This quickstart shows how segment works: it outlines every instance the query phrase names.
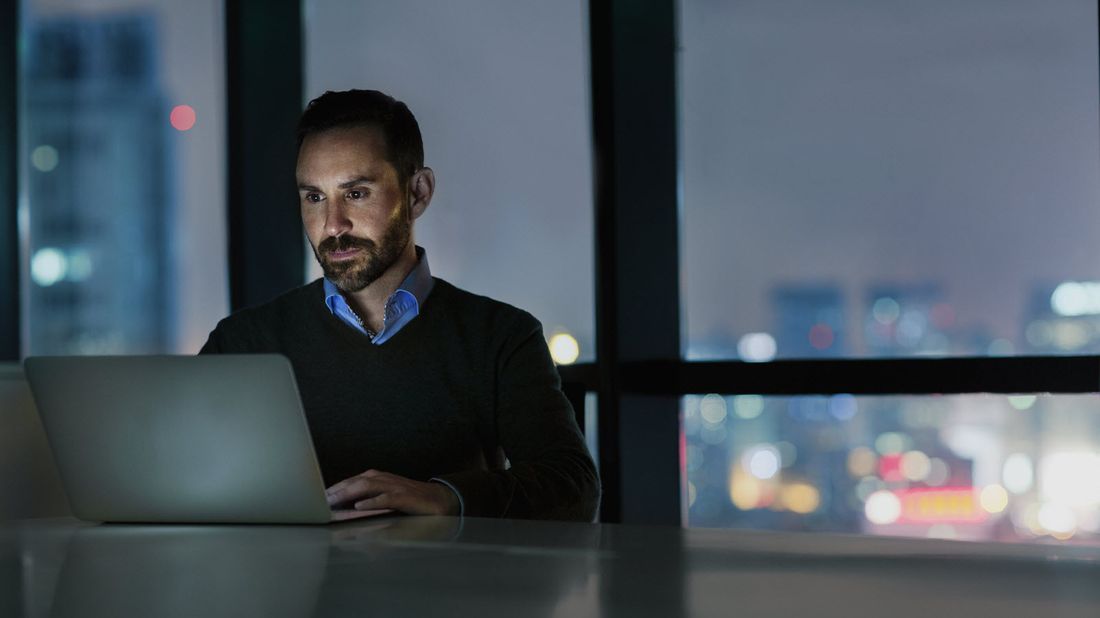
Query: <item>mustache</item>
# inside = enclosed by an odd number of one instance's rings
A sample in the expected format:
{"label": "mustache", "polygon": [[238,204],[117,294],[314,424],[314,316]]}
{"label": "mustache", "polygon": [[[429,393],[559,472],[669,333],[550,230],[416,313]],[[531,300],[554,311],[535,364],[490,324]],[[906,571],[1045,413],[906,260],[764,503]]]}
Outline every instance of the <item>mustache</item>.
{"label": "mustache", "polygon": [[343,251],[354,248],[361,248],[369,251],[374,249],[375,243],[368,239],[356,237],[348,235],[343,235],[339,237],[328,237],[318,245],[317,249],[319,253],[323,254],[335,251]]}

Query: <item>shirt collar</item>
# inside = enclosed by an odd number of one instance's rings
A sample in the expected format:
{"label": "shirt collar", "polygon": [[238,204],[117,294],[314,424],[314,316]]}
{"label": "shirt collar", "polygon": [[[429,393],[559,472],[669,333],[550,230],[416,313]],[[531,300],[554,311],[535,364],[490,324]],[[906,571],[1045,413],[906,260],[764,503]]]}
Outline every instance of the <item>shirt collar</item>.
{"label": "shirt collar", "polygon": [[[423,304],[434,286],[434,280],[431,273],[425,249],[416,245],[417,264],[410,272],[387,301],[387,308],[392,304],[402,291],[412,295],[416,302],[417,310]],[[323,284],[325,299],[325,303],[329,310],[335,312],[339,302],[346,302],[339,288],[328,279],[324,277]]]}

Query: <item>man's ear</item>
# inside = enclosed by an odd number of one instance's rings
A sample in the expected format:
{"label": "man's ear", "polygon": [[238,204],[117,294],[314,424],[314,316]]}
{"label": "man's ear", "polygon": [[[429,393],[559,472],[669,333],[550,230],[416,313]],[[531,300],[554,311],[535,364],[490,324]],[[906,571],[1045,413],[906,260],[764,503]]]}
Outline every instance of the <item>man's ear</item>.
{"label": "man's ear", "polygon": [[414,173],[410,180],[410,208],[413,220],[419,218],[428,207],[434,194],[435,184],[435,179],[433,170],[427,167],[423,167]]}

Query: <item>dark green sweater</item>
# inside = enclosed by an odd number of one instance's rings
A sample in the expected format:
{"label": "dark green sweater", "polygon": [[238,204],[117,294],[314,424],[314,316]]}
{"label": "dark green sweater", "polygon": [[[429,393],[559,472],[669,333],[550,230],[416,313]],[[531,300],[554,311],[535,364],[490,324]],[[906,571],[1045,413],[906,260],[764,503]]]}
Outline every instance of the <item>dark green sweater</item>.
{"label": "dark green sweater", "polygon": [[592,520],[598,501],[600,483],[545,343],[539,322],[529,313],[488,298],[471,294],[438,278],[416,317],[383,345],[376,345],[333,315],[325,306],[321,279],[291,291],[263,305],[240,311],[219,322],[200,353],[279,353],[288,357],[293,367],[326,486],[373,468],[423,481],[439,477],[454,486],[461,495],[467,516]]}

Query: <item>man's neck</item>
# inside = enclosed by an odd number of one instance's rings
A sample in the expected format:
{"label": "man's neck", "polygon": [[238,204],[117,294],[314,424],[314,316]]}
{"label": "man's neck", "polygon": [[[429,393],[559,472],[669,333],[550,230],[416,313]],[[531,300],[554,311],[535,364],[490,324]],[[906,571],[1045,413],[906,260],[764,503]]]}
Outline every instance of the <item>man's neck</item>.
{"label": "man's neck", "polygon": [[410,239],[409,243],[396,262],[376,280],[358,292],[350,293],[344,292],[344,296],[361,320],[366,328],[375,333],[381,331],[384,325],[384,315],[386,303],[417,264],[416,250],[414,242]]}

